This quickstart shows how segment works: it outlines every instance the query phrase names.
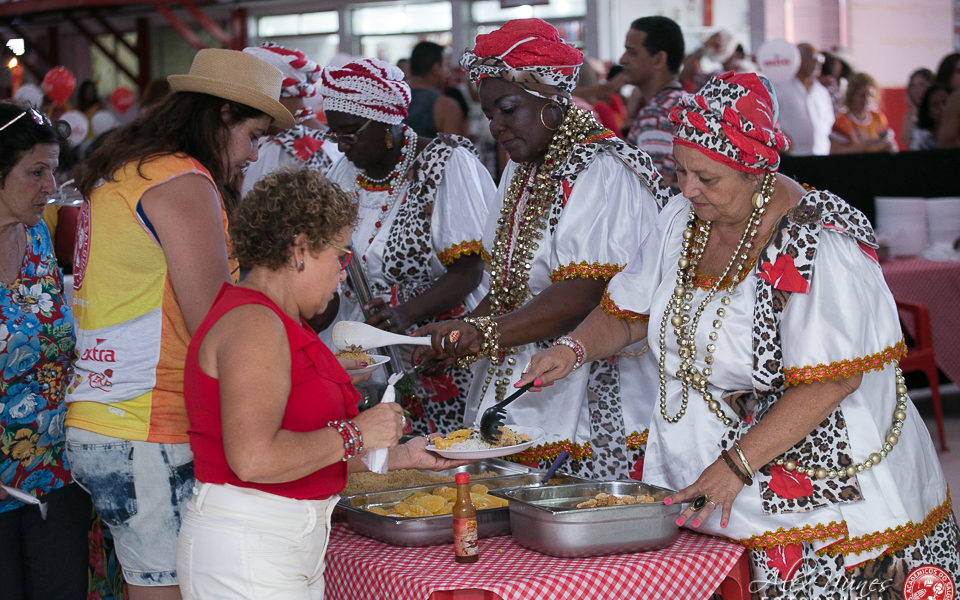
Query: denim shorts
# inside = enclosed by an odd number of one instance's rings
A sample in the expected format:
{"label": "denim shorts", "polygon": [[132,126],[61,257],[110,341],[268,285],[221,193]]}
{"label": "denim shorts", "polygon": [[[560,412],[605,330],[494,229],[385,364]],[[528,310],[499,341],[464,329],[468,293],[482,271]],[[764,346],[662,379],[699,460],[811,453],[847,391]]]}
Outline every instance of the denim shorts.
{"label": "denim shorts", "polygon": [[91,494],[94,506],[102,520],[109,527],[125,580],[128,584],[147,587],[177,585],[176,570],[176,550],[181,516],[187,502],[191,498],[194,481],[192,455],[188,444],[169,444],[124,440],[68,426],[66,430],[66,449],[74,480]]}

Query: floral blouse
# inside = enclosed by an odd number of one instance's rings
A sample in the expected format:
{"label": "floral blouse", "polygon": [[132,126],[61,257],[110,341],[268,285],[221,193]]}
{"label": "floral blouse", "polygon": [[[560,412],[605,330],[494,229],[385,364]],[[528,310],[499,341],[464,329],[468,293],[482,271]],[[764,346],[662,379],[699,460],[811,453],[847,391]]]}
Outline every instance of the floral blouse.
{"label": "floral blouse", "polygon": [[[71,308],[67,306],[63,291],[63,277],[57,265],[46,225],[42,221],[27,230],[27,249],[18,280],[10,285],[0,285],[0,419],[0,483],[40,496],[70,483],[71,479],[64,449],[64,419],[66,411],[64,392],[74,350]],[[9,498],[0,503],[0,513],[22,507],[22,502]]]}

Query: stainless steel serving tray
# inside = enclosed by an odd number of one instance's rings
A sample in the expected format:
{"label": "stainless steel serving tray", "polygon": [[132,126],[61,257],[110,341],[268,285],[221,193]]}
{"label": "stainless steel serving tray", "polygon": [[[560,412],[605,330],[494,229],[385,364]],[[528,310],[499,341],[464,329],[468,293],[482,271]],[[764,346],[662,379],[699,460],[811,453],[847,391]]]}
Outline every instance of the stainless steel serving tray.
{"label": "stainless steel serving tray", "polygon": [[[679,533],[676,521],[681,510],[680,503],[665,505],[662,500],[673,491],[636,481],[611,481],[607,482],[583,482],[560,485],[491,490],[491,495],[507,499],[512,535],[521,546],[549,555],[561,557],[584,557],[636,552],[658,549],[670,545]],[[651,503],[577,509],[576,504],[594,497],[601,492],[620,496],[649,494],[657,500]]]}
{"label": "stainless steel serving tray", "polygon": [[[420,491],[426,492],[443,484],[432,485],[355,495],[343,498],[338,505],[345,511],[347,524],[359,534],[398,546],[423,546],[452,543],[453,539],[452,530],[453,524],[451,515],[423,517],[390,517],[370,512],[364,508],[390,506]],[[477,510],[478,535],[482,538],[510,534],[510,515],[507,507]],[[491,490],[504,490],[521,486],[537,486],[543,474],[535,471],[477,480]],[[580,478],[559,474],[550,480],[556,482],[584,481]]]}

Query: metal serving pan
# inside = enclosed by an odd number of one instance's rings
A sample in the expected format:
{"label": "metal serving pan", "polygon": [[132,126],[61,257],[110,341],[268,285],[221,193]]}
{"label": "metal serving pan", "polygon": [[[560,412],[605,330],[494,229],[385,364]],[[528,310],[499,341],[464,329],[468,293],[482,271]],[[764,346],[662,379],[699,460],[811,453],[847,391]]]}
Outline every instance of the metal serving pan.
{"label": "metal serving pan", "polygon": [[[453,539],[452,529],[453,525],[451,514],[426,517],[390,517],[367,511],[366,507],[382,507],[392,505],[419,491],[426,492],[443,484],[432,485],[356,495],[342,498],[339,505],[346,514],[346,522],[356,533],[398,546],[423,546],[452,543]],[[478,535],[482,538],[510,534],[510,515],[507,507],[477,510]],[[529,485],[538,485],[543,474],[535,471],[479,480],[491,491]],[[558,474],[550,481],[559,482],[583,481],[582,479]]]}
{"label": "metal serving pan", "polygon": [[[673,491],[636,481],[610,481],[606,482],[585,482],[551,486],[524,487],[511,489],[491,490],[490,494],[508,500],[512,536],[522,546],[549,555],[561,557],[584,557],[636,552],[658,549],[670,545],[679,533],[676,521],[681,510],[680,503],[665,505],[662,500]],[[652,503],[576,509],[576,504],[594,497],[601,492],[620,496],[648,494],[656,499]]]}

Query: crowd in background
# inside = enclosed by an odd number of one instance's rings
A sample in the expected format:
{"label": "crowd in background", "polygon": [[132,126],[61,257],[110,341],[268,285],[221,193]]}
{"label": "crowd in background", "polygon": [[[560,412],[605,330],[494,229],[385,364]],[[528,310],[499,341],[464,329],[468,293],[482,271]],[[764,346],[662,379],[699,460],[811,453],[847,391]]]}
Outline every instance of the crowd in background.
{"label": "crowd in background", "polygon": [[[481,37],[455,68],[447,48],[423,40],[396,67],[376,59],[346,58],[340,64],[321,66],[299,51],[267,42],[243,51],[201,51],[190,73],[150,82],[129,115],[113,111],[90,79],[80,83],[73,104],[0,102],[0,282],[4,287],[0,337],[0,382],[3,398],[0,482],[46,497],[56,520],[34,519],[32,508],[0,491],[0,538],[18,540],[18,552],[0,547],[0,580],[18,582],[13,597],[75,597],[86,586],[91,503],[99,516],[94,528],[109,527],[131,599],[201,597],[221,583],[201,570],[222,568],[226,579],[244,579],[215,548],[184,557],[212,531],[232,545],[228,519],[280,511],[288,499],[304,514],[329,514],[332,505],[303,502],[322,494],[333,498],[363,450],[390,449],[389,467],[446,468],[454,463],[427,458],[424,438],[451,430],[502,397],[525,363],[556,340],[584,359],[574,341],[558,341],[599,306],[625,317],[604,288],[650,239],[670,195],[688,191],[696,154],[675,148],[679,115],[697,111],[686,99],[717,93],[717,82],[743,87],[773,112],[767,146],[796,156],[950,148],[960,145],[960,53],[909,74],[898,137],[881,104],[878,82],[837,55],[800,42],[796,75],[780,81],[737,76],[759,72],[743,45],[727,31],[715,32],[689,52],[679,25],[664,17],[644,17],[631,23],[617,64],[606,65],[562,43],[551,26],[512,23]],[[545,465],[564,447],[575,449],[570,468],[583,476],[624,478],[642,471],[651,406],[621,411],[621,389],[656,384],[656,367],[639,344],[624,351],[617,363],[598,359],[543,396],[554,404],[528,408],[528,417],[563,434],[538,458]],[[326,328],[335,319],[362,320],[388,332],[433,335],[435,354],[401,357],[414,389],[400,405],[357,415],[354,385],[368,379],[345,372],[363,366],[333,358]],[[269,344],[277,372],[312,370],[308,383],[336,394],[338,405],[287,440],[258,434],[289,434],[290,413],[246,411],[244,401],[271,393],[301,409],[299,372],[264,383],[241,377],[229,391],[209,384],[216,373],[240,374],[255,340]],[[92,124],[87,135],[75,140],[58,117],[75,108]],[[239,456],[243,439],[277,460],[267,466]],[[313,214],[296,191],[308,188],[334,208]],[[222,87],[231,69],[245,73],[245,92]],[[322,595],[322,549],[308,577]],[[280,460],[308,441],[325,452]],[[138,515],[130,493],[134,484],[149,486]],[[351,259],[367,271],[367,282],[346,277]],[[293,525],[279,517],[257,523],[264,532]],[[756,175],[777,161],[765,159],[738,170]],[[190,516],[190,535],[176,540],[182,510]],[[803,193],[793,185],[776,193],[783,204]],[[583,199],[605,188],[603,209]],[[511,243],[523,247],[526,266],[515,264]],[[185,376],[199,391],[184,405]],[[547,167],[565,171],[563,185],[549,179]],[[126,345],[104,349],[103,340],[119,336]],[[425,436],[398,446],[401,433]],[[455,346],[479,348],[466,360]],[[527,34],[543,44],[524,49]],[[312,531],[322,548],[327,530]],[[775,195],[761,176],[767,202]],[[216,409],[233,418],[219,424]]]}

